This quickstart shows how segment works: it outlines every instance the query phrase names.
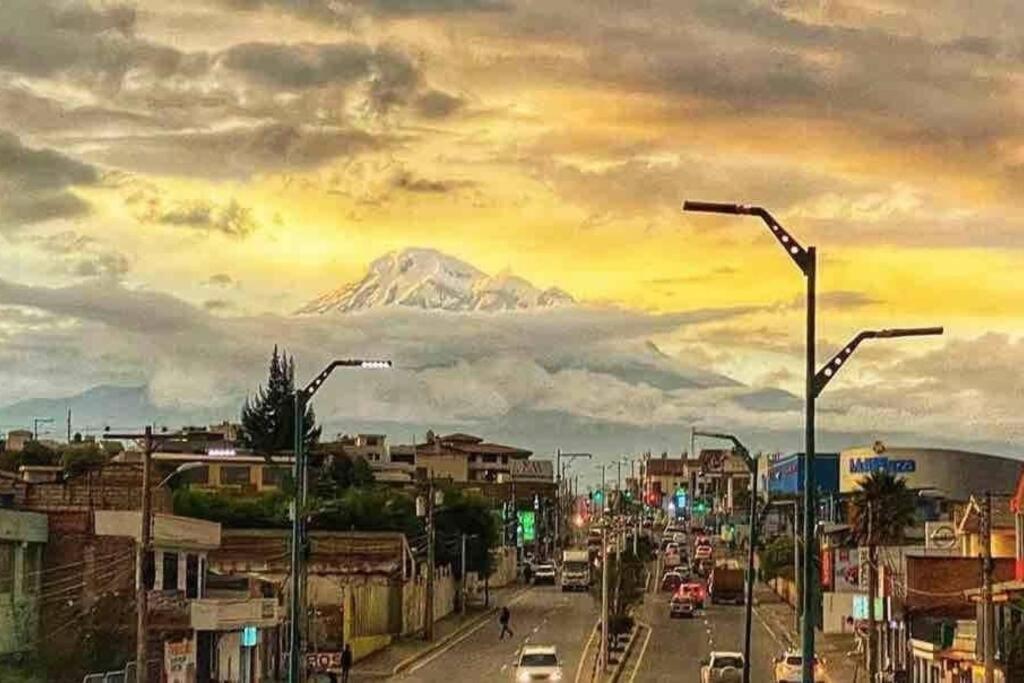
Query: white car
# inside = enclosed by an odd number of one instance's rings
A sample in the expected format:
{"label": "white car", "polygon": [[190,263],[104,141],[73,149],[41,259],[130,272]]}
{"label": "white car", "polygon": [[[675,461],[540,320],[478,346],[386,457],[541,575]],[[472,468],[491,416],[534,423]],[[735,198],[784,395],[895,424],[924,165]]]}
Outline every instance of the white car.
{"label": "white car", "polygon": [[543,646],[529,645],[523,647],[518,656],[513,679],[516,683],[528,683],[532,681],[562,681],[563,672],[555,646]]}
{"label": "white car", "polygon": [[713,651],[708,658],[702,661],[701,676],[701,683],[741,683],[743,676],[744,657],[742,653],[736,652]]}
{"label": "white car", "polygon": [[[773,683],[800,683],[802,679],[802,653],[798,651],[789,651],[775,658]],[[814,683],[823,683],[827,681],[822,659],[816,658],[814,670]]]}
{"label": "white car", "polygon": [[556,577],[557,571],[554,563],[541,563],[535,565],[533,569],[533,580],[534,584],[548,583],[552,584],[556,583]]}

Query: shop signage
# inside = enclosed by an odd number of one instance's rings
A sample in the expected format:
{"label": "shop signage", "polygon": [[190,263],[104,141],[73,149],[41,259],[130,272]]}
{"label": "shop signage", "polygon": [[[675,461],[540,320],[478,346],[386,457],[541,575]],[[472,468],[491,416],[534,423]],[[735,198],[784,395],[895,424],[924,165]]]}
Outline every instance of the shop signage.
{"label": "shop signage", "polygon": [[945,522],[930,522],[925,524],[926,542],[926,548],[945,549],[953,549],[956,545],[956,532],[954,527],[951,523]]}
{"label": "shop signage", "polygon": [[195,680],[195,654],[192,640],[183,640],[179,641],[168,641],[164,642],[165,656],[164,666],[167,683],[184,683]]}
{"label": "shop signage", "polygon": [[911,459],[896,460],[883,456],[878,457],[860,458],[854,458],[849,461],[849,471],[854,474],[867,474],[879,471],[888,472],[894,474],[906,474],[916,472],[916,461]]}
{"label": "shop signage", "polygon": [[321,671],[336,670],[341,668],[341,652],[320,652],[306,655],[307,667],[317,671]]}

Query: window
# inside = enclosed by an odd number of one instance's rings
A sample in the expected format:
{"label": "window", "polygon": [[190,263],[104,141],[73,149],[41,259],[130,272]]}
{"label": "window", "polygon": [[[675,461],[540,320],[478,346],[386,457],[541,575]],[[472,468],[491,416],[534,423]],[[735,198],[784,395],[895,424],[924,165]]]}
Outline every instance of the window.
{"label": "window", "polygon": [[504,466],[509,464],[509,456],[505,455],[501,456],[501,462]]}
{"label": "window", "polygon": [[0,542],[0,594],[9,593],[13,593],[14,587],[15,544],[7,542]]}
{"label": "window", "polygon": [[497,456],[492,454],[488,454],[490,455],[484,455],[482,460],[486,463],[496,463],[497,461]]}
{"label": "window", "polygon": [[221,485],[246,485],[250,483],[250,467],[246,466],[220,466],[220,481]]}
{"label": "window", "polygon": [[143,559],[142,578],[144,587],[148,590],[152,590],[155,586],[155,555],[154,551],[148,551]]}
{"label": "window", "polygon": [[281,488],[288,473],[287,467],[261,467],[261,484],[265,487],[272,487]]}
{"label": "window", "polygon": [[180,476],[180,482],[201,485],[205,485],[209,483],[209,467],[204,465],[184,472]]}
{"label": "window", "polygon": [[41,566],[41,555],[42,547],[38,544],[33,543],[28,545],[25,550],[23,591],[28,594],[34,594],[38,592],[38,587],[41,580],[40,572]]}
{"label": "window", "polygon": [[186,598],[191,599],[195,599],[199,597],[199,557],[193,553],[186,556]]}
{"label": "window", "polygon": [[162,556],[162,590],[177,590],[178,586],[178,553],[165,551]]}

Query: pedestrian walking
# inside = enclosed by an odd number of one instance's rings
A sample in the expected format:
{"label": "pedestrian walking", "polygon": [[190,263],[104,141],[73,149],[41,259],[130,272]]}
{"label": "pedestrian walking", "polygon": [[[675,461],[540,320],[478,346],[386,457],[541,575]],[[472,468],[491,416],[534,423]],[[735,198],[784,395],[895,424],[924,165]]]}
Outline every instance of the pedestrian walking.
{"label": "pedestrian walking", "polygon": [[341,655],[342,683],[348,683],[349,679],[349,674],[353,661],[353,657],[350,644],[346,643]]}
{"label": "pedestrian walking", "polygon": [[514,637],[513,631],[509,628],[510,616],[510,611],[508,607],[504,606],[501,611],[499,618],[499,622],[501,626],[501,631],[498,639],[502,641],[507,633],[510,638]]}

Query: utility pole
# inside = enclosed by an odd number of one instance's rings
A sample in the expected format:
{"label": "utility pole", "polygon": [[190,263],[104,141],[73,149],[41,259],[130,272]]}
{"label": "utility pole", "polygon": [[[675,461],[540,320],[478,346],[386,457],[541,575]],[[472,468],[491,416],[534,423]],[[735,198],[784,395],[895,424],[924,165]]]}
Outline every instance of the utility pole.
{"label": "utility pole", "polygon": [[993,599],[993,571],[991,533],[992,522],[991,518],[992,502],[991,492],[986,491],[983,519],[983,564],[984,632],[984,677],[985,683],[994,683],[995,653],[995,625]]}
{"label": "utility pole", "polygon": [[72,440],[72,412],[69,406],[67,409],[66,430],[67,428],[67,440],[70,444]]}
{"label": "utility pole", "polygon": [[148,655],[147,651],[148,639],[148,607],[147,602],[148,590],[145,584],[144,569],[151,547],[152,509],[150,482],[151,457],[153,448],[152,427],[146,426],[144,434],[144,443],[142,477],[140,542],[136,558],[137,595],[136,666],[136,680],[142,683],[148,682],[147,671]]}
{"label": "utility pole", "polygon": [[877,628],[875,606],[877,590],[877,554],[873,526],[873,516],[874,500],[870,500],[868,504],[868,597],[868,628],[867,651],[867,670],[870,681],[874,682],[877,677],[878,664],[877,641]]}
{"label": "utility pole", "polygon": [[609,571],[607,546],[608,542],[607,523],[602,525],[602,552],[601,556],[602,576],[601,603],[601,637],[600,658],[602,674],[607,671],[609,658],[609,606],[608,602],[609,582]]}
{"label": "utility pole", "polygon": [[428,486],[427,517],[428,550],[427,557],[427,581],[425,593],[425,600],[424,613],[425,617],[424,626],[424,640],[432,642],[434,631],[434,607],[435,557],[435,525],[434,520],[435,494],[433,473],[431,472]]}
{"label": "utility pole", "polygon": [[468,597],[467,584],[467,578],[466,569],[467,565],[466,561],[467,539],[466,534],[461,534],[461,565],[462,587],[462,591],[461,612],[464,617],[466,613],[466,602]]}

